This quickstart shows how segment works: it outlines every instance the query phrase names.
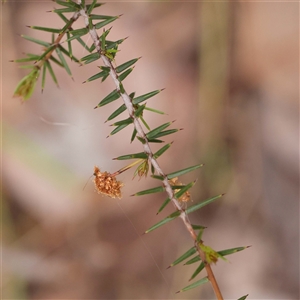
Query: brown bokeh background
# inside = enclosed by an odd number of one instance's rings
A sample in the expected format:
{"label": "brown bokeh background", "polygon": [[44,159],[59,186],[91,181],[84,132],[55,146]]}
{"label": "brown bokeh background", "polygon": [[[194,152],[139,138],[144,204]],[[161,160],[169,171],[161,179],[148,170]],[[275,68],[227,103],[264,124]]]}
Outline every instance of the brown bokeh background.
{"label": "brown bokeh background", "polygon": [[[159,161],[166,173],[204,162],[205,167],[181,178],[183,182],[199,179],[192,191],[193,204],[220,193],[227,193],[221,200],[191,215],[192,222],[207,226],[203,238],[205,243],[218,250],[240,246],[253,245],[249,249],[228,257],[230,262],[218,262],[214,270],[225,299],[236,299],[249,293],[249,299],[299,299],[299,43],[299,2],[141,2],[111,1],[98,10],[99,14],[124,15],[112,25],[111,40],[130,36],[121,46],[116,61],[117,65],[142,55],[132,74],[124,81],[126,90],[140,95],[156,89],[167,88],[161,94],[147,101],[149,106],[165,111],[168,115],[144,114],[152,128],[170,120],[176,120],[174,126],[185,129],[165,140],[175,142],[170,149]],[[83,189],[95,165],[112,173],[125,165],[121,162],[111,160],[116,156],[143,151],[138,141],[130,144],[131,128],[106,139],[112,128],[104,121],[121,103],[115,103],[103,108],[93,109],[113,88],[112,80],[80,84],[98,71],[99,62],[82,67],[71,63],[74,81],[61,69],[54,67],[61,88],[56,87],[48,75],[45,91],[40,93],[40,81],[30,101],[22,103],[12,95],[17,83],[27,72],[8,60],[21,58],[25,52],[40,53],[41,47],[22,39],[19,33],[50,41],[50,36],[24,26],[31,25],[50,27],[62,25],[60,19],[48,11],[56,7],[52,1],[6,1],[1,8],[2,34],[1,38],[2,64],[2,299],[214,299],[210,284],[181,294],[174,293],[186,285],[196,266],[179,266],[166,270],[167,266],[191,246],[192,241],[179,219],[147,235],[141,235],[149,227],[174,210],[171,205],[160,216],[155,214],[166,196],[158,194],[147,197],[130,197],[134,192],[155,186],[157,182],[151,179],[132,180],[133,173],[129,171],[119,177],[125,184],[122,200],[110,199],[96,194],[91,179]],[[74,42],[74,54],[80,58],[88,53]],[[76,28],[84,25],[80,19]]]}

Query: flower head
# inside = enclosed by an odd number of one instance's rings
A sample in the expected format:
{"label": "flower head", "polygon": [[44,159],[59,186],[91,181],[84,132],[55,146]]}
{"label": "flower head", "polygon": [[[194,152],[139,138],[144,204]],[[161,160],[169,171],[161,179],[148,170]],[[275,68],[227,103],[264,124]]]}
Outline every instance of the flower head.
{"label": "flower head", "polygon": [[121,198],[121,187],[125,184],[121,183],[123,182],[117,181],[115,176],[107,172],[101,172],[99,168],[96,165],[94,168],[94,174],[93,174],[95,177],[93,181],[94,181],[95,187],[98,193],[100,194],[100,193],[108,196],[112,198]]}

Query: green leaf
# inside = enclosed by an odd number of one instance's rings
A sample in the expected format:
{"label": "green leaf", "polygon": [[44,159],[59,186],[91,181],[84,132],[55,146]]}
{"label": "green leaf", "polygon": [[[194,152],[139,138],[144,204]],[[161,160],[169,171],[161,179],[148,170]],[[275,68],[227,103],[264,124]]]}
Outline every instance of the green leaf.
{"label": "green leaf", "polygon": [[205,228],[201,228],[199,231],[198,235],[197,236],[197,242],[200,242],[202,238],[203,233]]}
{"label": "green leaf", "polygon": [[245,300],[247,298],[249,294],[246,295],[241,297],[237,300]]}
{"label": "green leaf", "polygon": [[175,133],[181,130],[182,129],[169,129],[171,130],[167,130],[159,132],[158,134],[153,137],[153,138],[157,138],[168,135]]}
{"label": "green leaf", "polygon": [[166,114],[163,112],[152,108],[146,107],[146,110],[156,113],[161,114]]}
{"label": "green leaf", "polygon": [[106,49],[108,50],[113,48],[116,49],[119,44],[120,44],[128,38],[124,38],[119,40],[118,40],[114,42],[112,41],[106,40]]}
{"label": "green leaf", "polygon": [[140,152],[138,153],[131,154],[125,155],[124,155],[114,158],[114,160],[120,160],[137,159],[147,159],[147,154],[144,152]]}
{"label": "green leaf", "polygon": [[42,80],[41,84],[42,90],[43,92],[45,85],[46,71],[47,68],[45,64],[43,64],[42,71]]}
{"label": "green leaf", "polygon": [[137,133],[137,132],[135,128],[134,127],[133,132],[131,137],[131,141],[132,143],[135,138]]}
{"label": "green leaf", "polygon": [[161,125],[154,129],[150,131],[146,134],[147,139],[150,140],[157,137],[156,136],[156,135],[163,130],[172,124],[174,122],[167,122],[169,123],[164,123],[166,124]]}
{"label": "green leaf", "polygon": [[100,69],[109,73],[110,71],[110,67],[100,66]]}
{"label": "green leaf", "polygon": [[[197,269],[196,269],[189,280],[190,281],[193,279],[203,270],[205,266],[203,262],[201,262]],[[186,264],[187,266],[187,263]]]}
{"label": "green leaf", "polygon": [[29,36],[23,35],[20,36],[25,39],[35,43],[43,46],[48,47],[50,46],[50,43],[36,39]]}
{"label": "green leaf", "polygon": [[173,142],[168,144],[167,144],[161,148],[156,152],[154,154],[154,158],[156,159],[162,155],[165,151],[169,149]]}
{"label": "green leaf", "polygon": [[176,265],[185,260],[197,252],[197,251],[196,247],[193,247],[188,250],[182,255],[172,263],[171,263],[169,267],[175,266]]}
{"label": "green leaf", "polygon": [[160,227],[173,220],[179,216],[180,216],[180,211],[177,211],[173,213],[164,219],[154,225],[144,232],[147,233],[148,233]]}
{"label": "green leaf", "polygon": [[222,194],[215,196],[204,201],[189,207],[189,208],[186,209],[186,213],[188,214],[197,210],[209,204],[223,196],[225,194]]}
{"label": "green leaf", "polygon": [[117,90],[115,90],[113,91],[102,100],[95,108],[103,106],[112,102],[116,100],[120,97],[120,95]]}
{"label": "green leaf", "polygon": [[119,81],[122,81],[132,72],[133,68],[131,68],[125,71],[121,74],[118,76]]}
{"label": "green leaf", "polygon": [[106,121],[112,120],[113,119],[119,115],[126,110],[126,108],[125,104],[122,104],[119,108],[110,115]]}
{"label": "green leaf", "polygon": [[196,225],[192,224],[192,228],[195,230],[200,230],[208,228],[207,227],[200,225]]}
{"label": "green leaf", "polygon": [[87,28],[82,28],[73,30],[68,31],[74,36],[71,38],[75,38],[85,35],[89,32],[89,29]]}
{"label": "green leaf", "polygon": [[88,55],[83,57],[82,59],[81,57],[81,61],[85,63],[86,64],[88,64],[94,61],[99,59],[100,58],[100,54],[98,52],[94,52],[96,53],[88,54]]}
{"label": "green leaf", "polygon": [[[184,186],[182,187],[184,188],[179,189],[181,190],[176,193],[175,194],[176,199],[178,199],[187,191],[195,184],[195,181],[194,181],[190,183],[189,184]],[[177,189],[181,187],[183,186],[180,186],[174,186],[171,188]]]}
{"label": "green leaf", "polygon": [[115,17],[113,16],[101,15],[91,14],[90,17],[92,20],[97,20],[101,19],[104,20],[109,19]]}
{"label": "green leaf", "polygon": [[[197,262],[201,260],[201,259],[198,255],[196,256],[185,263],[184,265],[189,265]],[[203,266],[204,268],[204,263]]]}
{"label": "green leaf", "polygon": [[250,247],[251,246],[245,246],[243,247],[238,247],[224,250],[218,251],[218,254],[222,255],[220,256],[225,256],[236,253],[237,252],[241,251]]}
{"label": "green leaf", "polygon": [[65,6],[71,8],[77,8],[75,9],[79,10],[82,8],[79,5],[71,1],[65,2],[66,1],[55,0],[55,2],[63,6]]}
{"label": "green leaf", "polygon": [[93,52],[96,48],[95,44],[93,42],[90,48],[89,47],[89,52]]}
{"label": "green leaf", "polygon": [[197,169],[203,166],[203,164],[198,164],[200,165],[197,165],[190,167],[174,172],[168,174],[167,177],[169,180],[173,178],[178,177],[192,171]]}
{"label": "green leaf", "polygon": [[58,13],[62,13],[60,14],[65,13],[76,12],[77,10],[76,8],[68,7],[69,8],[55,9],[51,12]]}
{"label": "green leaf", "polygon": [[157,213],[158,214],[164,209],[171,200],[169,197],[168,197],[163,203],[159,209]]}
{"label": "green leaf", "polygon": [[[141,114],[140,119],[144,125],[147,129],[148,130],[150,130],[150,128],[146,121],[145,120]],[[145,105],[144,108],[146,108]]]}
{"label": "green leaf", "polygon": [[56,50],[57,54],[61,61],[64,67],[64,68],[69,75],[72,76],[71,72],[67,63],[60,49],[58,48],[56,48]]}
{"label": "green leaf", "polygon": [[111,28],[109,29],[104,31],[100,37],[99,39],[101,42],[101,49],[105,49],[106,43],[106,38],[107,36],[110,32]]}
{"label": "green leaf", "polygon": [[124,87],[122,83],[121,84],[120,82],[119,89],[121,93],[125,93],[125,91]]}
{"label": "green leaf", "polygon": [[130,196],[139,196],[149,194],[161,192],[162,192],[166,189],[162,186],[158,186],[160,187],[157,187],[141,191],[136,193]]}
{"label": "green leaf", "polygon": [[152,178],[157,179],[161,181],[164,180],[164,177],[159,175],[151,175]]}
{"label": "green leaf", "polygon": [[132,123],[133,123],[133,119],[129,118],[116,122],[110,126],[115,126],[126,125],[124,124],[128,125]]}
{"label": "green leaf", "polygon": [[61,29],[53,28],[44,27],[36,26],[28,26],[29,28],[38,30],[48,32],[57,33],[57,34],[61,33]]}
{"label": "green leaf", "polygon": [[85,82],[89,82],[105,76],[110,74],[106,71],[102,71],[92,76],[85,81]]}
{"label": "green leaf", "polygon": [[114,135],[115,134],[123,129],[129,125],[130,124],[125,124],[121,125],[115,128],[110,134],[110,136]]}
{"label": "green leaf", "polygon": [[176,293],[184,292],[186,291],[197,287],[210,281],[209,280],[207,277],[202,278],[201,280],[197,281],[194,283],[190,285],[189,285],[177,292]]}
{"label": "green leaf", "polygon": [[163,90],[155,90],[157,91],[153,91],[148,93],[135,98],[132,100],[133,104],[137,104],[146,100],[154,96]]}
{"label": "green leaf", "polygon": [[104,21],[97,23],[94,25],[96,29],[99,29],[114,21],[120,17],[118,16],[114,16],[116,17],[112,17],[108,19],[107,19]]}
{"label": "green leaf", "polygon": [[122,64],[115,69],[116,72],[119,73],[123,72],[125,70],[131,66],[141,58],[140,56],[139,58],[133,59]]}
{"label": "green leaf", "polygon": [[[74,56],[72,54],[72,44],[69,40],[67,43],[68,43],[68,51],[70,55],[70,57]],[[70,38],[70,33],[69,32],[65,33],[67,34],[67,38]]]}
{"label": "green leaf", "polygon": [[101,81],[104,82],[109,75],[110,74],[108,74],[104,76]]}
{"label": "green leaf", "polygon": [[145,107],[145,105],[142,105],[140,106],[135,110],[134,115],[137,117],[141,117],[144,109]]}
{"label": "green leaf", "polygon": [[31,55],[27,54],[28,57],[20,59],[13,60],[10,62],[15,62],[20,63],[25,62],[34,61],[38,60],[39,56],[40,55]]}
{"label": "green leaf", "polygon": [[149,142],[147,143],[162,143],[165,141],[157,139],[152,139],[147,141]]}
{"label": "green leaf", "polygon": [[93,0],[93,2],[89,5],[87,7],[87,14],[90,15],[95,6],[97,2],[97,0]]}
{"label": "green leaf", "polygon": [[66,23],[68,23],[70,20],[67,18],[61,13],[57,13],[58,16]]}
{"label": "green leaf", "polygon": [[56,79],[56,77],[53,70],[51,65],[49,61],[45,61],[45,65],[46,65],[53,80],[58,87],[57,77]]}
{"label": "green leaf", "polygon": [[61,67],[63,67],[62,63],[56,59],[53,55],[51,55],[50,60],[52,61]]}

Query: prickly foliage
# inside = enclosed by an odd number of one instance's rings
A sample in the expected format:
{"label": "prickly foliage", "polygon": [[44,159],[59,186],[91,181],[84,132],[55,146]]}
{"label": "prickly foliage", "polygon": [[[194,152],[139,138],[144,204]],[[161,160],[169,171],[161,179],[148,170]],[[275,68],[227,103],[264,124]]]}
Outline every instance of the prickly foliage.
{"label": "prickly foliage", "polygon": [[[116,176],[135,166],[134,176],[146,177],[150,171],[152,177],[158,180],[158,186],[146,190],[135,192],[132,196],[138,196],[163,192],[167,194],[167,198],[158,209],[159,214],[171,202],[176,210],[144,232],[150,232],[177,218],[181,218],[193,240],[193,247],[172,263],[170,268],[189,258],[186,264],[201,262],[190,278],[193,279],[205,268],[207,276],[178,291],[182,292],[194,288],[207,282],[211,283],[217,299],[223,299],[210,265],[217,262],[218,258],[226,260],[224,256],[243,250],[248,247],[239,247],[220,251],[216,251],[204,244],[202,237],[204,226],[191,223],[187,215],[221,198],[223,194],[215,196],[190,206],[189,201],[191,197],[189,190],[195,185],[195,181],[185,184],[180,181],[178,177],[202,167],[204,164],[199,164],[169,173],[165,173],[161,168],[158,162],[162,155],[166,154],[172,143],[164,145],[156,152],[152,151],[151,143],[164,143],[163,137],[174,134],[182,129],[172,128],[174,121],[166,122],[159,126],[151,129],[144,117],[144,110],[160,114],[164,113],[148,106],[147,101],[160,93],[162,89],[152,91],[136,96],[134,92],[128,93],[123,82],[132,72],[135,64],[140,58],[131,58],[116,67],[115,60],[120,46],[127,38],[123,38],[114,41],[109,38],[112,27],[107,27],[121,16],[110,16],[98,14],[96,9],[102,5],[95,0],[88,4],[85,0],[72,1],[55,0],[58,8],[51,11],[63,20],[65,25],[60,28],[54,28],[34,26],[29,27],[50,34],[49,40],[45,41],[22,35],[24,39],[44,47],[44,51],[40,54],[34,54],[28,53],[25,58],[14,60],[19,63],[30,63],[21,67],[31,69],[31,72],[20,81],[14,93],[24,101],[31,97],[40,74],[42,74],[41,85],[43,91],[45,87],[47,73],[58,86],[58,81],[54,71],[54,65],[64,68],[67,73],[72,76],[67,60],[71,59],[75,63],[83,65],[101,62],[100,71],[88,78],[85,83],[96,80],[103,82],[110,77],[115,85],[115,89],[102,99],[94,108],[100,108],[118,100],[120,106],[108,116],[107,121],[111,121],[117,117],[123,116],[121,120],[112,122],[113,129],[109,135],[116,135],[129,125],[132,129],[132,133],[127,142],[138,140],[143,150],[138,152],[119,156],[114,160],[134,160],[115,173],[101,172],[98,167],[94,167],[95,185],[98,192],[110,197],[121,197],[122,182],[116,180]],[[72,44],[77,41],[89,54],[81,58],[73,57]],[[84,20],[82,28],[75,29],[71,26],[80,19]],[[82,38],[86,35],[90,35],[92,42],[89,46]],[[239,299],[246,299],[246,295]]]}

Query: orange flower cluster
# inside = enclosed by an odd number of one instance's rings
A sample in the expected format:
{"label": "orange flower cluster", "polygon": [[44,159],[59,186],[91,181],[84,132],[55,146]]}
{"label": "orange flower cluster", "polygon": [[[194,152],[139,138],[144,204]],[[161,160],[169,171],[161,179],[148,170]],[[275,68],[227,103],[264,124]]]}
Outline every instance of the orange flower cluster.
{"label": "orange flower cluster", "polygon": [[116,180],[115,176],[112,176],[112,174],[105,172],[102,173],[99,168],[96,165],[94,168],[94,173],[93,175],[95,176],[94,181],[93,179],[97,192],[108,196],[112,198],[121,198],[121,188],[124,184],[121,182]]}
{"label": "orange flower cluster", "polygon": [[[190,192],[188,191],[186,191],[178,200],[182,202],[186,202],[190,201]],[[173,186],[180,186],[184,185],[182,183],[178,181],[178,177],[176,177],[169,180],[170,185]],[[175,189],[175,192],[176,194],[179,190],[180,189]]]}

